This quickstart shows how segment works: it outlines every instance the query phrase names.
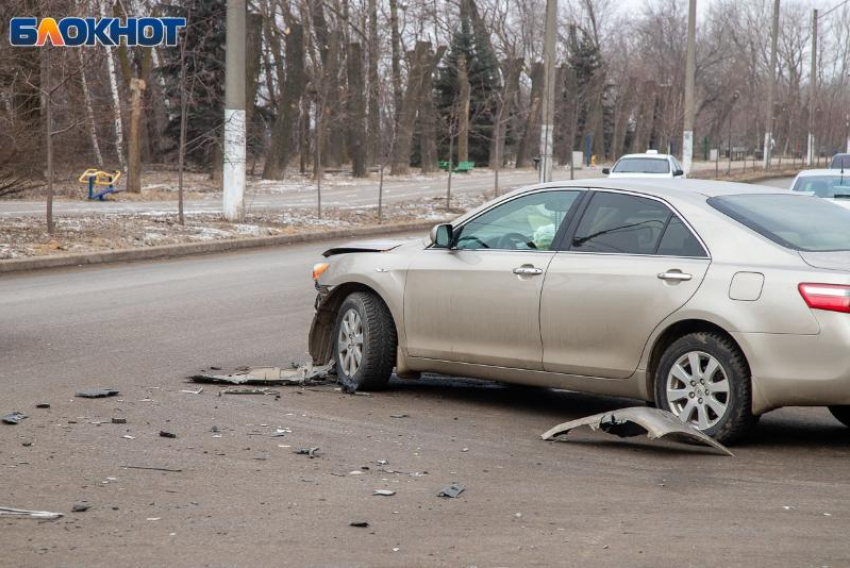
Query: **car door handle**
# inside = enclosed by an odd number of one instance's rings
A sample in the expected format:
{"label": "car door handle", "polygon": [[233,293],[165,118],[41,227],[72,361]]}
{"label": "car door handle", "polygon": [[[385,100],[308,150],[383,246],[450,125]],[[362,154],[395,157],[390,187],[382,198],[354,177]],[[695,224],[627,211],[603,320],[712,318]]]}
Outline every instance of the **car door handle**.
{"label": "car door handle", "polygon": [[513,273],[517,275],[524,276],[534,276],[543,274],[544,270],[540,268],[537,268],[529,265],[525,265],[513,269]]}
{"label": "car door handle", "polygon": [[669,271],[657,274],[657,277],[662,280],[672,282],[678,282],[689,281],[694,277],[690,274],[682,272],[678,270],[669,270]]}

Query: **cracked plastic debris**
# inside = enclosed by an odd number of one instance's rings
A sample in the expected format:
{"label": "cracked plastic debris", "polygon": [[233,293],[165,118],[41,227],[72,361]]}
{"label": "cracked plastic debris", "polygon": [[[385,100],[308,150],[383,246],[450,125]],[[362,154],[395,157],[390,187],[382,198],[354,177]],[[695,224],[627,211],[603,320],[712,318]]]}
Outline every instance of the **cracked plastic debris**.
{"label": "cracked plastic debris", "polygon": [[309,365],[287,369],[279,367],[252,367],[229,374],[211,374],[203,372],[189,377],[193,382],[204,383],[264,386],[307,386],[324,384],[328,382],[335,382],[334,369],[334,363],[316,367]]}
{"label": "cracked plastic debris", "polygon": [[318,457],[319,447],[315,447],[311,448],[301,448],[293,452],[296,454],[303,455],[308,455],[311,459],[317,457]]}
{"label": "cracked plastic debris", "polygon": [[465,488],[463,485],[456,483],[452,483],[452,484],[443,488],[437,495],[438,497],[449,498],[456,498],[464,492]]}
{"label": "cracked plastic debris", "polygon": [[578,427],[587,426],[594,431],[600,430],[623,438],[636,436],[645,433],[650,440],[670,436],[674,439],[700,443],[710,446],[727,455],[732,456],[732,452],[722,445],[692,426],[683,422],[671,413],[660,409],[645,407],[632,407],[599,414],[557,425],[542,435],[543,440],[552,440]]}
{"label": "cracked plastic debris", "polygon": [[27,510],[4,507],[0,507],[0,517],[23,518],[29,518],[43,520],[53,520],[61,518],[64,514],[55,512]]}
{"label": "cracked plastic debris", "polygon": [[27,418],[28,416],[20,412],[13,412],[13,413],[6,415],[2,417],[2,422],[7,424],[14,425],[18,424],[22,420]]}
{"label": "cracked plastic debris", "polygon": [[77,397],[84,398],[104,398],[118,395],[119,391],[115,389],[110,389],[90,389],[78,392],[74,395]]}

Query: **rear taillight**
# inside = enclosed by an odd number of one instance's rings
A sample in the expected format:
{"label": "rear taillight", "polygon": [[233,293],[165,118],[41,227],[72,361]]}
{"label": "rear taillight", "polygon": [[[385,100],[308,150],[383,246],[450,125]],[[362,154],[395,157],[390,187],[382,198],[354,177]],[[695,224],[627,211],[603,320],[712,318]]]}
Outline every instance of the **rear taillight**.
{"label": "rear taillight", "polygon": [[850,313],[850,286],[827,284],[801,283],[798,287],[800,293],[810,308],[824,310]]}

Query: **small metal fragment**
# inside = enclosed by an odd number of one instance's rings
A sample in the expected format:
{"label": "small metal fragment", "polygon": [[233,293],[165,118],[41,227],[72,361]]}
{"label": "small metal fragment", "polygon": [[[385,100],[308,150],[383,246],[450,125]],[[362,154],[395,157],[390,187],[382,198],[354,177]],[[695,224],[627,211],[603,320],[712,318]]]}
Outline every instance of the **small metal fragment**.
{"label": "small metal fragment", "polygon": [[375,490],[373,494],[375,496],[393,496],[397,493],[396,492],[392,490],[382,490],[378,489],[380,490]]}
{"label": "small metal fragment", "polygon": [[160,431],[159,434],[160,437],[171,438],[176,438],[177,436],[176,434],[166,431]]}
{"label": "small metal fragment", "polygon": [[293,452],[299,455],[307,455],[311,458],[315,458],[320,448],[318,447],[311,448],[301,448]]}
{"label": "small metal fragment", "polygon": [[55,520],[61,518],[63,514],[54,512],[27,510],[4,507],[0,507],[0,517],[25,518],[30,518],[42,520]]}
{"label": "small metal fragment", "polygon": [[366,521],[352,521],[349,526],[354,527],[361,528],[365,528],[369,527],[369,523]]}
{"label": "small metal fragment", "polygon": [[84,512],[90,509],[91,505],[84,503],[75,503],[72,508],[72,512]]}
{"label": "small metal fragment", "polygon": [[111,419],[111,423],[116,424],[125,424],[127,423],[127,419],[122,417],[114,417]]}
{"label": "small metal fragment", "polygon": [[36,404],[36,408],[41,409],[48,409],[51,407],[50,403],[38,403],[40,404]]}

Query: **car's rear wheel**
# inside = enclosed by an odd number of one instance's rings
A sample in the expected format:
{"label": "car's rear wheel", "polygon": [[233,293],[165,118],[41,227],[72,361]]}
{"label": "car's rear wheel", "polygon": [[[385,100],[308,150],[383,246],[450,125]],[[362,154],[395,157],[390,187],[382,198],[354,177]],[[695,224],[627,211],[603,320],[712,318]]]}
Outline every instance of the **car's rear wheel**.
{"label": "car's rear wheel", "polygon": [[850,406],[844,405],[832,405],[834,406],[829,406],[829,410],[834,417],[839,421],[846,426],[850,427]]}
{"label": "car's rear wheel", "polygon": [[397,336],[395,325],[388,308],[382,300],[373,294],[362,292],[355,292],[348,296],[340,306],[335,327],[335,358],[337,375],[347,390],[378,390],[386,387],[395,363]]}
{"label": "car's rear wheel", "polygon": [[751,413],[751,384],[749,368],[743,355],[731,339],[724,335],[712,332],[698,332],[683,336],[672,343],[663,353],[655,377],[655,394],[657,405],[722,443],[727,443],[740,439],[757,423],[758,417]]}

